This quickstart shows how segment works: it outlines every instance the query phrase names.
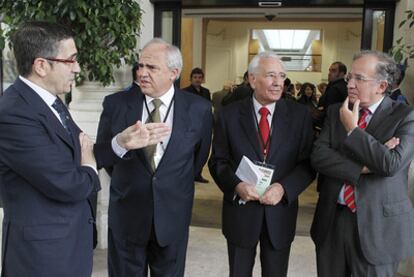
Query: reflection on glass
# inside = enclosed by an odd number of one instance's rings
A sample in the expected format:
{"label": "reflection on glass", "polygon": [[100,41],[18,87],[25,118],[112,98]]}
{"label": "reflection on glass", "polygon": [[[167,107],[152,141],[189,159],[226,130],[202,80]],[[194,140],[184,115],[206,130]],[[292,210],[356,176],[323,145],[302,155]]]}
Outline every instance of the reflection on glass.
{"label": "reflection on glass", "polygon": [[249,60],[256,54],[263,51],[272,51],[278,54],[281,58],[285,65],[287,71],[312,71],[321,72],[321,54],[322,50],[321,39],[321,30],[282,29],[254,29],[252,32],[249,47]]}
{"label": "reflection on glass", "polygon": [[372,24],[373,28],[372,28],[371,49],[374,50],[383,51],[384,35],[385,11],[382,11],[378,10],[373,12],[373,20]]}
{"label": "reflection on glass", "polygon": [[173,12],[171,11],[164,11],[162,12],[161,29],[161,38],[170,43],[173,43]]}

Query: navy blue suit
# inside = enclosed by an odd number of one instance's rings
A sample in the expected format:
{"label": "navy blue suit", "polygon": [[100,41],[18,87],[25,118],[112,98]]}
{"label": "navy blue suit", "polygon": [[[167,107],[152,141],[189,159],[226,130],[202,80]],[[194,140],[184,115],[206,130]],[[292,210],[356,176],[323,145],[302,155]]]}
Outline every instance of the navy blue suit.
{"label": "navy blue suit", "polygon": [[161,160],[154,173],[143,149],[129,151],[125,157],[121,159],[111,149],[111,139],[126,128],[141,120],[144,97],[141,91],[122,92],[116,93],[106,97],[103,104],[104,108],[100,120],[95,150],[98,166],[106,168],[111,174],[110,200],[109,207],[109,227],[114,236],[134,244],[145,246],[148,242],[152,232],[161,248],[182,239],[187,235],[191,217],[194,192],[194,176],[203,166],[207,160],[211,141],[212,118],[211,104],[198,96],[176,89],[174,98],[173,125],[171,137]]}
{"label": "navy blue suit", "polygon": [[81,155],[79,140],[80,129],[71,121],[69,127],[72,135],[68,134],[60,122],[40,96],[18,78],[0,99],[0,186],[4,209],[2,252],[3,271],[1,276],[40,276],[90,276],[92,271],[92,238],[93,216],[87,198],[100,189],[98,176],[92,168],[80,165]]}

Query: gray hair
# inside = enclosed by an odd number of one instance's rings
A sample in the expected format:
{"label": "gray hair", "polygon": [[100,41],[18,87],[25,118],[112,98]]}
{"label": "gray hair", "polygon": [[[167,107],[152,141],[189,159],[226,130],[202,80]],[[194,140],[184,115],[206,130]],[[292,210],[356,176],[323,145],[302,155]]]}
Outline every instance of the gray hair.
{"label": "gray hair", "polygon": [[164,45],[166,49],[166,51],[167,65],[170,70],[177,69],[178,69],[178,74],[177,78],[178,78],[182,70],[183,65],[183,61],[181,53],[178,47],[175,46],[171,44],[160,38],[154,38],[147,43],[146,43],[142,50],[144,50],[148,47],[152,45],[157,44]]}
{"label": "gray hair", "polygon": [[284,64],[283,63],[280,58],[276,53],[269,51],[263,51],[265,52],[261,52],[255,56],[253,58],[249,64],[248,69],[248,73],[251,74],[255,74],[258,72],[259,68],[259,62],[263,59],[273,59],[279,62],[284,70],[285,70]]}
{"label": "gray hair", "polygon": [[391,90],[391,86],[395,81],[395,75],[397,70],[397,66],[394,60],[387,54],[379,51],[369,50],[364,50],[354,55],[353,60],[354,61],[363,57],[370,56],[377,58],[378,62],[376,68],[376,72],[375,72],[377,80],[383,80],[387,81],[388,85],[387,92]]}

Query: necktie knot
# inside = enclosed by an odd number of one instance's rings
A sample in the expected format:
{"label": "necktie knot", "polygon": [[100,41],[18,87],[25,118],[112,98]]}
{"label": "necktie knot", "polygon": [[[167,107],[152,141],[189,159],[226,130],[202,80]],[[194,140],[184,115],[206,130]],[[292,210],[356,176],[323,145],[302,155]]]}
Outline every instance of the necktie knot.
{"label": "necktie knot", "polygon": [[59,114],[61,113],[65,113],[63,106],[62,100],[61,102],[59,98],[56,98],[52,105],[52,106]]}
{"label": "necktie knot", "polygon": [[259,115],[260,113],[261,117],[265,117],[265,118],[270,114],[269,110],[265,107],[261,107],[259,110]]}
{"label": "necktie knot", "polygon": [[367,117],[370,113],[370,111],[371,110],[367,109],[364,108],[360,110],[360,116],[358,121],[358,125],[361,129],[365,129],[367,125]]}
{"label": "necktie knot", "polygon": [[62,124],[66,131],[70,134],[70,130],[68,126],[70,118],[62,101],[58,98],[56,98],[56,99],[52,105],[52,106],[57,112],[60,118]]}
{"label": "necktie knot", "polygon": [[152,102],[152,103],[154,107],[154,109],[160,109],[158,108],[162,105],[162,101],[161,100],[156,98],[157,99],[153,99]]}

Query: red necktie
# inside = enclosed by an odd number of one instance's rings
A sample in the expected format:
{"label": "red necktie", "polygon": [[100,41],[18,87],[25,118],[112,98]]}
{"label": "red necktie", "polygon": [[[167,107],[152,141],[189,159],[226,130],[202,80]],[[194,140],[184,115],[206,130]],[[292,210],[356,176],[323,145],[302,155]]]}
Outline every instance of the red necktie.
{"label": "red necktie", "polygon": [[[356,211],[355,197],[353,185],[351,184],[345,183],[344,195],[344,199],[346,204],[354,214]],[[358,123],[358,127],[362,129],[366,129],[367,123],[366,119],[369,114],[369,110],[367,109],[361,109],[360,113],[360,117]]]}
{"label": "red necktie", "polygon": [[261,137],[260,142],[261,140],[262,149],[265,156],[266,156],[267,152],[265,148],[268,148],[268,145],[265,144],[269,141],[268,140],[270,131],[269,124],[267,118],[267,117],[270,113],[269,110],[265,107],[261,107],[259,110],[260,117],[259,126]]}

